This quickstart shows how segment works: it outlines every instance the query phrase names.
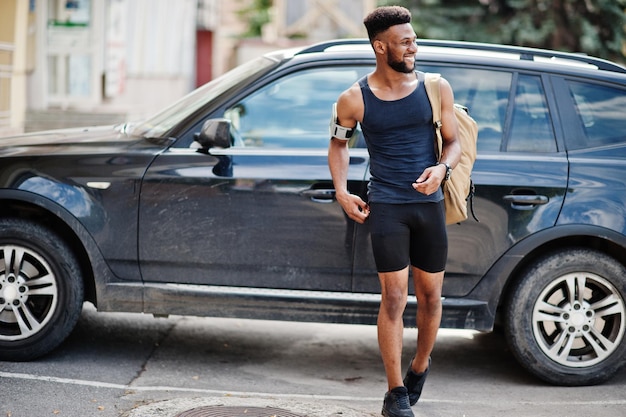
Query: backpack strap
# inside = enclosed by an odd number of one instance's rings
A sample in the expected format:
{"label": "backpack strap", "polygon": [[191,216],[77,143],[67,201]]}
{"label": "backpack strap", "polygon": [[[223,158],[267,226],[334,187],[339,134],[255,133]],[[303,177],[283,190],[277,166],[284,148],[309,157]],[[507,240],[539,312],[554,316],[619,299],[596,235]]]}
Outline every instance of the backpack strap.
{"label": "backpack strap", "polygon": [[439,82],[441,77],[439,73],[424,73],[424,79],[425,87],[430,101],[433,113],[433,122],[436,128],[439,129],[441,128],[441,101],[440,86]]}
{"label": "backpack strap", "polygon": [[440,83],[439,83],[441,76],[439,73],[428,73],[418,72],[418,80],[423,81],[425,85],[425,88],[431,105],[433,116],[433,122],[436,132],[436,147],[435,147],[437,159],[440,159],[443,143],[441,132],[442,121],[441,120],[441,102]]}

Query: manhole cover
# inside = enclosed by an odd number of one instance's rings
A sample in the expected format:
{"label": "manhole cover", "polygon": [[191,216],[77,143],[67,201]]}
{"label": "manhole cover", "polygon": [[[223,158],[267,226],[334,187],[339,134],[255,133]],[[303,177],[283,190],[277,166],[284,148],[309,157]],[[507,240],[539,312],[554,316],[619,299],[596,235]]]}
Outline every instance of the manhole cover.
{"label": "manhole cover", "polygon": [[267,407],[238,407],[216,406],[206,406],[185,411],[177,415],[176,417],[306,417],[302,415],[293,413],[283,409]]}

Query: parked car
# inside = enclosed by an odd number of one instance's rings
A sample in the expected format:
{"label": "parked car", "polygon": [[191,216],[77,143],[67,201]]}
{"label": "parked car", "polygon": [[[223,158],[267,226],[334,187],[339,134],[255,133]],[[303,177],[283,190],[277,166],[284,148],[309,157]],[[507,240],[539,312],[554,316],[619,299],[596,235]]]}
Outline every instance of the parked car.
{"label": "parked car", "polygon": [[[85,301],[95,304],[97,310],[302,321],[376,324],[380,289],[371,253],[368,226],[352,223],[337,204],[327,164],[328,128],[331,106],[341,92],[374,67],[374,56],[366,39],[323,42],[301,50],[279,51],[253,60],[206,84],[147,121],[116,126],[53,131],[0,139],[0,360],[32,360],[53,350],[71,333]],[[453,86],[456,101],[468,108],[479,126],[478,157],[472,174],[475,185],[474,211],[478,219],[448,226],[450,246],[443,293],[443,327],[491,331],[501,324],[513,354],[531,374],[557,385],[581,385],[605,382],[623,367],[626,354],[626,67],[588,56],[516,47],[441,41],[421,41],[417,58],[419,71],[440,72]],[[359,130],[350,140],[349,188],[365,198],[369,157]],[[416,300],[412,296],[406,311],[406,326],[415,326]]]}

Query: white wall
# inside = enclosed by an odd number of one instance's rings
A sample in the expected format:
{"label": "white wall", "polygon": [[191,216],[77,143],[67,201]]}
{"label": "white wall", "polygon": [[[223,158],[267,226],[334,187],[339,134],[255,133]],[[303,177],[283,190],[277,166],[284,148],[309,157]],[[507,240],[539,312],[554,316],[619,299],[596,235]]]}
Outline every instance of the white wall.
{"label": "white wall", "polygon": [[[129,120],[140,119],[151,115],[189,92],[194,87],[196,0],[178,0],[174,3],[170,0],[121,0],[121,4],[113,5],[119,7],[124,4],[123,20],[125,45],[123,84],[113,97],[106,98],[106,106],[113,110],[119,109],[127,112]],[[116,29],[110,25],[109,30]]]}
{"label": "white wall", "polygon": [[[36,69],[29,78],[28,109],[42,111],[57,107],[60,101],[64,109],[77,111],[127,114],[129,121],[149,116],[181,97],[194,87],[196,0],[90,0],[92,13],[90,25],[90,47],[94,52],[92,64],[96,83],[89,100],[78,100],[72,97],[63,100],[49,95],[49,86],[48,58],[50,43],[48,38],[47,19],[54,11],[48,10],[58,4],[53,0],[37,0],[37,32],[38,36]],[[84,38],[75,42],[84,43]]]}

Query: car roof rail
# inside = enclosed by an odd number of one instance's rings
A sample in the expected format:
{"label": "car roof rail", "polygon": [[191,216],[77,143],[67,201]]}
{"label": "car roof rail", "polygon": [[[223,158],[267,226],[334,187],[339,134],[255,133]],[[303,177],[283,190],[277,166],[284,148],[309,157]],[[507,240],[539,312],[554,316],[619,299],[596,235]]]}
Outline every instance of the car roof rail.
{"label": "car roof rail", "polygon": [[599,69],[609,71],[626,73],[626,67],[620,65],[611,61],[600,58],[587,55],[583,53],[574,53],[527,47],[460,41],[455,41],[420,39],[418,45],[453,48],[477,50],[506,53],[519,54],[521,60],[535,60],[536,57],[551,59],[562,59],[571,61],[575,61],[595,66]]}
{"label": "car roof rail", "polygon": [[[526,47],[462,41],[437,40],[429,39],[418,39],[418,46],[440,47],[493,52],[506,53],[519,55],[519,60],[536,60],[536,58],[573,61],[593,66],[602,70],[622,73],[626,73],[626,67],[608,60],[579,53],[573,53]],[[369,45],[369,40],[365,38],[355,38],[353,39],[338,39],[326,41],[314,44],[298,52],[297,54],[317,53],[325,51],[333,47],[359,45]]]}

